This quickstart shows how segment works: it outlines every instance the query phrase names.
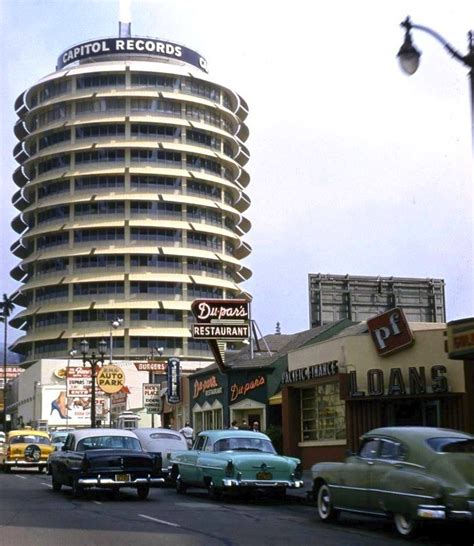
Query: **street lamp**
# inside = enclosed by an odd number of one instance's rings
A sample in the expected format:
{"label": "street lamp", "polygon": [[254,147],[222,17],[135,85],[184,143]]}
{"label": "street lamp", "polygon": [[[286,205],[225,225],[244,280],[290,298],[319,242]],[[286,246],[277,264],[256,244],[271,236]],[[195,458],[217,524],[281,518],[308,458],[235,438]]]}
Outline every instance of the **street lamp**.
{"label": "street lamp", "polygon": [[468,34],[468,51],[467,55],[463,55],[454,48],[439,34],[430,28],[420,25],[412,23],[409,16],[399,25],[405,29],[405,39],[397,55],[402,69],[407,75],[411,75],[415,73],[418,68],[421,55],[421,52],[416,49],[412,41],[411,32],[413,29],[422,31],[434,37],[448,51],[450,55],[469,68],[471,96],[471,114],[472,136],[472,142],[474,145],[474,36],[472,30]]}
{"label": "street lamp", "polygon": [[112,364],[113,343],[113,341],[112,332],[118,328],[123,324],[123,318],[118,317],[113,320],[110,323],[110,363]]}
{"label": "street lamp", "polygon": [[91,355],[88,355],[89,349],[89,342],[84,338],[80,343],[83,365],[89,364],[91,367],[91,377],[92,381],[91,396],[91,428],[96,428],[96,390],[97,364],[104,364],[104,356],[107,350],[107,344],[105,340],[101,340],[98,344],[98,351],[101,356],[98,357],[93,349]]}

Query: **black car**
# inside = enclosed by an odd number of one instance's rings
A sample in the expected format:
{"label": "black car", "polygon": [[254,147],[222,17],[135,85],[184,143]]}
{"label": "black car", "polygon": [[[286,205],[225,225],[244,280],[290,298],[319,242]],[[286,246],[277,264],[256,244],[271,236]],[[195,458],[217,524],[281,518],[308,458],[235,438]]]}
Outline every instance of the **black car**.
{"label": "black car", "polygon": [[163,484],[165,480],[161,477],[161,457],[147,453],[143,449],[136,435],[131,431],[119,429],[81,429],[69,433],[62,449],[51,454],[48,463],[49,471],[52,478],[52,486],[54,491],[59,491],[63,485],[71,487],[75,496],[81,495],[86,488],[101,488],[116,491],[122,488],[135,488],[140,499],[147,499],[150,487]]}

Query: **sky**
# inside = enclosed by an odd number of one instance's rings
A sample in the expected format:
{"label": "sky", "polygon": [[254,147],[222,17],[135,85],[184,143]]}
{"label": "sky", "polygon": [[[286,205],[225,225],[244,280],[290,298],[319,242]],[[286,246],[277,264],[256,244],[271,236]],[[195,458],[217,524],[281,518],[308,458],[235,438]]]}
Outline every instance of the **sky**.
{"label": "sky", "polygon": [[[282,334],[293,333],[309,328],[308,274],[317,273],[432,278],[445,279],[447,320],[474,316],[473,219],[471,104],[468,69],[450,56],[434,38],[418,30],[413,33],[414,44],[423,54],[418,72],[409,78],[401,72],[395,57],[404,39],[400,23],[408,14],[414,22],[434,29],[462,53],[467,54],[467,32],[474,27],[474,1],[464,0],[449,3],[437,0],[337,0],[330,2],[299,0],[284,2],[280,0],[131,0],[132,35],[155,37],[184,44],[207,58],[210,78],[242,95],[250,107],[248,147],[252,156],[246,167],[252,179],[246,191],[253,203],[246,213],[253,227],[245,239],[254,249],[245,262],[254,275],[242,286],[253,295],[252,314],[262,334],[272,333],[280,321]],[[10,152],[17,142],[11,130],[16,120],[13,105],[19,93],[54,70],[58,55],[70,46],[89,39],[118,36],[119,0],[0,0],[0,27],[3,38],[0,59],[3,72],[0,82],[1,195],[0,205],[1,261],[0,293],[10,293],[19,286],[8,274],[18,261],[8,250],[17,237],[9,224],[17,213],[10,201],[17,188],[10,177],[17,166]],[[9,341],[21,334],[11,331]]]}

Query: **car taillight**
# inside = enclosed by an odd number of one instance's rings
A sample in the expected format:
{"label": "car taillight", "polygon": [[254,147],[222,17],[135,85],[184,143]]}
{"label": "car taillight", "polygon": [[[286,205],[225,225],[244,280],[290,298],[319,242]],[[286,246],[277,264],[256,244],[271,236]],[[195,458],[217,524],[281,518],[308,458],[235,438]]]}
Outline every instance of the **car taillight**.
{"label": "car taillight", "polygon": [[153,456],[153,469],[155,473],[160,473],[162,469],[162,458],[161,454],[158,454]]}
{"label": "car taillight", "polygon": [[235,470],[234,464],[233,464],[232,460],[229,460],[225,468],[225,477],[233,477]]}
{"label": "car taillight", "polygon": [[302,464],[301,462],[297,464],[297,465],[294,472],[295,479],[301,479],[303,474],[303,469]]}
{"label": "car taillight", "polygon": [[90,468],[90,460],[89,462],[88,458],[84,457],[80,466],[82,472],[87,472]]}

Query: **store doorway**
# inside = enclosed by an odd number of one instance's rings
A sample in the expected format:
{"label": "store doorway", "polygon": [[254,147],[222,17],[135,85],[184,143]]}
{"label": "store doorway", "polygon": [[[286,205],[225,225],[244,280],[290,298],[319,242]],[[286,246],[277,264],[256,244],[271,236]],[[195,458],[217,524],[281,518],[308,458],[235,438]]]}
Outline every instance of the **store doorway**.
{"label": "store doorway", "polygon": [[439,400],[417,400],[397,400],[388,402],[385,407],[386,417],[384,420],[388,426],[425,426],[440,427],[440,407]]}

